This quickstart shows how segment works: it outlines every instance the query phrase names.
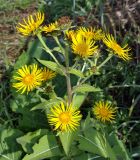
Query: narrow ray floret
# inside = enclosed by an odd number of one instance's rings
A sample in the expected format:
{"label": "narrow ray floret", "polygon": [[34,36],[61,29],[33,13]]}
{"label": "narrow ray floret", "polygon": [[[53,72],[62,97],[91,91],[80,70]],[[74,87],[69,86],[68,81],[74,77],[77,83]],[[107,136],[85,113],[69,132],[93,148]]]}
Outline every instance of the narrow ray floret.
{"label": "narrow ray floret", "polygon": [[18,75],[14,75],[13,78],[16,82],[14,82],[12,86],[17,89],[17,91],[21,92],[22,95],[24,92],[28,92],[27,93],[31,91],[42,84],[42,69],[39,69],[37,64],[33,64],[28,66],[26,65],[19,69],[18,70],[16,74]]}
{"label": "narrow ray floret", "polygon": [[79,27],[77,31],[77,33],[78,33],[82,34],[84,38],[91,39],[96,40],[94,41],[101,40],[104,36],[104,34],[102,30],[101,29],[97,29],[90,27],[86,28],[88,27]]}
{"label": "narrow ray floret", "polygon": [[43,31],[46,33],[50,33],[54,31],[59,30],[58,24],[57,20],[55,23],[52,23],[47,25],[42,28],[42,32]]}
{"label": "narrow ray floret", "polygon": [[100,102],[96,102],[95,105],[94,105],[92,110],[94,114],[97,119],[103,122],[112,122],[115,118],[115,114],[117,110],[117,108],[113,106],[112,105],[112,104],[107,101],[98,101]]}
{"label": "narrow ray floret", "polygon": [[79,113],[81,112],[77,110],[71,105],[73,104],[67,105],[69,104],[65,105],[62,101],[61,104],[55,106],[51,108],[51,111],[49,115],[48,113],[48,120],[50,125],[54,126],[54,130],[62,131],[63,132],[72,131],[76,130],[79,125],[80,125],[80,121],[82,117],[83,116]]}
{"label": "narrow ray floret", "polygon": [[42,80],[45,81],[49,80],[55,77],[56,75],[56,73],[50,70],[45,67],[42,71]]}
{"label": "narrow ray floret", "polygon": [[19,32],[23,35],[25,36],[29,36],[29,35],[33,34],[35,35],[37,30],[39,29],[44,20],[44,13],[38,12],[32,15],[30,15],[25,19],[23,19],[23,23],[18,23],[18,26],[16,27],[18,31]]}
{"label": "narrow ray floret", "polygon": [[108,34],[104,37],[103,41],[108,48],[112,49],[112,50],[114,53],[115,54],[122,59],[126,61],[133,59],[132,58],[132,57],[129,51],[131,50],[128,46],[128,44],[127,44],[123,47],[122,47],[118,44],[117,43],[113,36],[109,34]]}
{"label": "narrow ray floret", "polygon": [[66,38],[71,41],[72,41],[72,37],[76,36],[75,35],[75,31],[73,30],[68,30],[65,32]]}
{"label": "narrow ray floret", "polygon": [[93,56],[97,50],[98,47],[93,40],[84,38],[82,35],[83,34],[78,33],[78,34],[72,36],[72,42],[71,47],[73,51],[76,55],[78,55],[83,58],[87,58]]}

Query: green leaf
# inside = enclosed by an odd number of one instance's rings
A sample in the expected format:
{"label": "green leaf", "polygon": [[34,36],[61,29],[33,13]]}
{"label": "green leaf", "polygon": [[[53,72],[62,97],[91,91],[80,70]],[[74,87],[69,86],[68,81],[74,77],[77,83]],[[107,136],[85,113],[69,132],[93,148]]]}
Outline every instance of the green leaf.
{"label": "green leaf", "polygon": [[41,137],[48,133],[48,130],[46,129],[40,129],[38,130],[33,132],[29,132],[23,136],[16,139],[17,141],[22,147],[25,152],[28,153],[28,154],[33,152],[32,147]]}
{"label": "green leaf", "polygon": [[34,105],[35,106],[38,102],[39,104],[39,102],[35,96],[33,97],[29,95],[28,96],[26,95],[18,95],[17,98],[10,101],[10,107],[12,111],[16,113],[20,113],[20,116],[18,120],[19,128],[27,132],[31,130],[31,129],[36,130],[42,128],[46,128],[46,117],[44,113],[43,112],[39,112],[35,110],[36,111],[30,111]]}
{"label": "green leaf", "polygon": [[79,144],[80,142],[79,148],[82,150],[87,151],[91,153],[97,154],[105,158],[109,157],[108,156],[106,151],[103,145],[102,146],[102,142],[104,142],[104,141],[101,134],[99,132],[92,128],[89,129],[84,132],[85,134],[85,136],[82,135],[78,135],[79,139]]}
{"label": "green leaf", "polygon": [[52,157],[56,156],[60,156],[61,154],[60,150],[55,137],[54,135],[46,135],[44,136],[40,139],[38,143],[36,143],[33,147],[33,153],[28,155],[27,153],[23,159],[24,160],[39,160]]}
{"label": "green leaf", "polygon": [[74,160],[88,160],[89,158],[88,154],[84,153],[83,153],[79,155],[74,157]]}
{"label": "green leaf", "polygon": [[66,154],[67,155],[68,155],[71,147],[71,145],[73,141],[77,135],[77,131],[73,132],[68,132],[60,133],[59,136],[63,147]]}
{"label": "green leaf", "polygon": [[60,48],[61,47],[55,47],[51,50],[61,53],[62,52]]}
{"label": "green leaf", "polygon": [[77,86],[73,88],[73,92],[79,92],[83,93],[88,92],[100,92],[101,90],[102,89],[98,88],[92,86],[88,84],[83,84],[78,86]]}
{"label": "green leaf", "polygon": [[82,128],[84,131],[90,127],[90,112],[88,112],[88,114],[86,118],[82,124]]}
{"label": "green leaf", "polygon": [[60,65],[59,67],[55,62],[43,60],[37,59],[40,63],[52,70],[56,72],[57,73],[62,74],[60,75],[64,75],[64,69],[61,69],[63,68],[64,68],[61,64],[61,68],[60,69]]}
{"label": "green leaf", "polygon": [[54,105],[59,103],[60,101],[60,99],[56,99],[58,98],[54,99],[51,99],[47,101],[43,102],[39,104],[38,104],[31,109],[31,111],[41,109],[45,110],[46,109],[50,108],[51,106],[55,106]]}
{"label": "green leaf", "polygon": [[20,145],[16,142],[16,138],[20,137],[20,136],[24,134],[19,130],[17,129],[2,129],[1,127],[0,132],[0,160],[21,160],[21,155],[22,153]]}
{"label": "green leaf", "polygon": [[75,93],[73,97],[72,103],[74,107],[79,108],[80,108],[80,107],[83,103],[85,99],[87,96],[87,94],[86,93],[82,94],[84,93]]}
{"label": "green leaf", "polygon": [[116,134],[113,134],[109,137],[108,135],[108,141],[109,139],[110,143],[113,147],[112,148],[119,160],[120,159],[124,159],[131,160],[131,159],[130,155],[125,147],[125,146],[121,140],[119,140]]}
{"label": "green leaf", "polygon": [[79,77],[84,78],[84,77],[83,73],[79,70],[71,68],[69,69],[69,73],[73,74]]}

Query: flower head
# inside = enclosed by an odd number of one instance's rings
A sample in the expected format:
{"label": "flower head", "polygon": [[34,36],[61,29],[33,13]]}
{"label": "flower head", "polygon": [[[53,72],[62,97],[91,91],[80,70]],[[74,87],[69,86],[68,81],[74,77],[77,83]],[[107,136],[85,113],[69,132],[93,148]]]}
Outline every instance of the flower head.
{"label": "flower head", "polygon": [[115,116],[116,108],[111,105],[108,101],[104,102],[102,101],[98,101],[100,102],[96,102],[93,108],[93,112],[97,119],[98,119],[103,122],[107,122],[105,121],[112,122],[113,121]]}
{"label": "flower head", "polygon": [[113,36],[109,34],[108,34],[104,37],[103,41],[107,47],[108,47],[114,51],[114,54],[118,55],[118,57],[119,57],[126,61],[132,59],[131,56],[132,55],[128,52],[132,49],[128,48],[128,47],[127,43],[124,47],[122,47],[118,44],[117,43]]}
{"label": "flower head", "polygon": [[54,23],[52,23],[48,25],[43,27],[42,30],[46,33],[50,33],[54,31],[58,30],[59,26],[58,28],[58,22],[57,21]]}
{"label": "flower head", "polygon": [[46,68],[45,67],[42,71],[42,80],[45,81],[49,80],[56,76],[56,73]]}
{"label": "flower head", "polygon": [[96,40],[101,40],[104,36],[104,35],[101,29],[97,29],[96,31],[96,29],[91,27],[90,28],[82,27],[78,27],[80,28],[76,31],[81,34],[82,34],[84,38],[88,39],[92,39],[98,41]]}
{"label": "flower head", "polygon": [[38,12],[33,15],[29,15],[27,18],[27,20],[23,19],[23,23],[18,23],[18,26],[16,27],[17,29],[22,35],[27,36],[33,33],[34,34],[35,34],[37,30],[43,22],[44,20],[44,14],[40,12]]}
{"label": "flower head", "polygon": [[67,131],[65,132],[69,131],[73,131],[76,130],[76,129],[80,124],[79,120],[80,121],[82,117],[82,114],[81,116],[80,111],[76,111],[76,109],[71,105],[73,104],[67,105],[69,104],[65,105],[65,104],[61,102],[61,104],[53,107],[51,109],[51,113],[49,114],[48,115],[49,124],[53,126],[55,126],[54,130]]}
{"label": "flower head", "polygon": [[86,58],[92,56],[97,50],[98,46],[96,46],[94,41],[90,39],[86,39],[79,33],[77,34],[72,36],[72,43],[71,47],[73,50],[73,52],[83,58]]}
{"label": "flower head", "polygon": [[17,81],[18,82],[13,83],[13,85],[12,86],[18,90],[16,91],[20,91],[22,95],[26,90],[27,92],[27,93],[31,91],[35,88],[41,85],[42,77],[42,70],[40,69],[38,69],[38,65],[36,64],[35,64],[28,66],[26,65],[19,69],[18,68],[17,75],[13,76],[13,79]]}

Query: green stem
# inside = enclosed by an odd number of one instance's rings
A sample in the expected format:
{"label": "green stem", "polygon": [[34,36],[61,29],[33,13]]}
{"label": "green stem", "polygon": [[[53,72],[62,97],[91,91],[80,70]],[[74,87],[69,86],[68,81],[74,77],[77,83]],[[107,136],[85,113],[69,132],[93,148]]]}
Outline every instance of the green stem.
{"label": "green stem", "polygon": [[140,95],[138,95],[134,102],[131,106],[129,112],[129,117],[131,117],[133,111],[135,106],[138,102],[140,98]]}
{"label": "green stem", "polygon": [[113,56],[113,54],[110,54],[98,67],[97,65],[97,69],[98,69],[105,65]]}
{"label": "green stem", "polygon": [[[107,63],[113,56],[111,53],[98,67],[97,65],[97,70]],[[91,74],[91,75],[87,77],[84,79],[83,78],[83,82],[82,80],[80,84],[82,84],[90,78],[93,74]]]}
{"label": "green stem", "polygon": [[51,51],[47,46],[42,37],[41,33],[38,33],[37,36],[44,48],[47,53],[49,53],[49,54],[60,67],[60,65],[58,61],[55,57]]}
{"label": "green stem", "polygon": [[66,76],[67,88],[68,100],[68,104],[70,104],[72,100],[72,92],[71,83],[69,71],[69,56],[66,48],[65,54],[66,68]]}
{"label": "green stem", "polygon": [[54,39],[61,50],[61,51],[64,56],[65,51],[61,44],[60,43],[57,36],[53,36]]}
{"label": "green stem", "polygon": [[[83,66],[81,72],[84,72],[86,65],[86,61],[85,61]],[[77,83],[77,85],[79,85],[81,80],[81,79],[80,77]]]}

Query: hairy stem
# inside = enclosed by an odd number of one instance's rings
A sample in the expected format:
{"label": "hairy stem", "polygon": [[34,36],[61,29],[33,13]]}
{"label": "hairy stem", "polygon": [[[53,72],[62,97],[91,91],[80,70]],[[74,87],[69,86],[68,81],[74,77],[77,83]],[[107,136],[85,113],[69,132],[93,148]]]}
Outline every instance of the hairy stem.
{"label": "hairy stem", "polygon": [[67,88],[68,100],[68,104],[70,104],[72,100],[72,93],[71,82],[69,70],[69,58],[67,50],[66,49],[65,54],[66,68],[66,76]]}

